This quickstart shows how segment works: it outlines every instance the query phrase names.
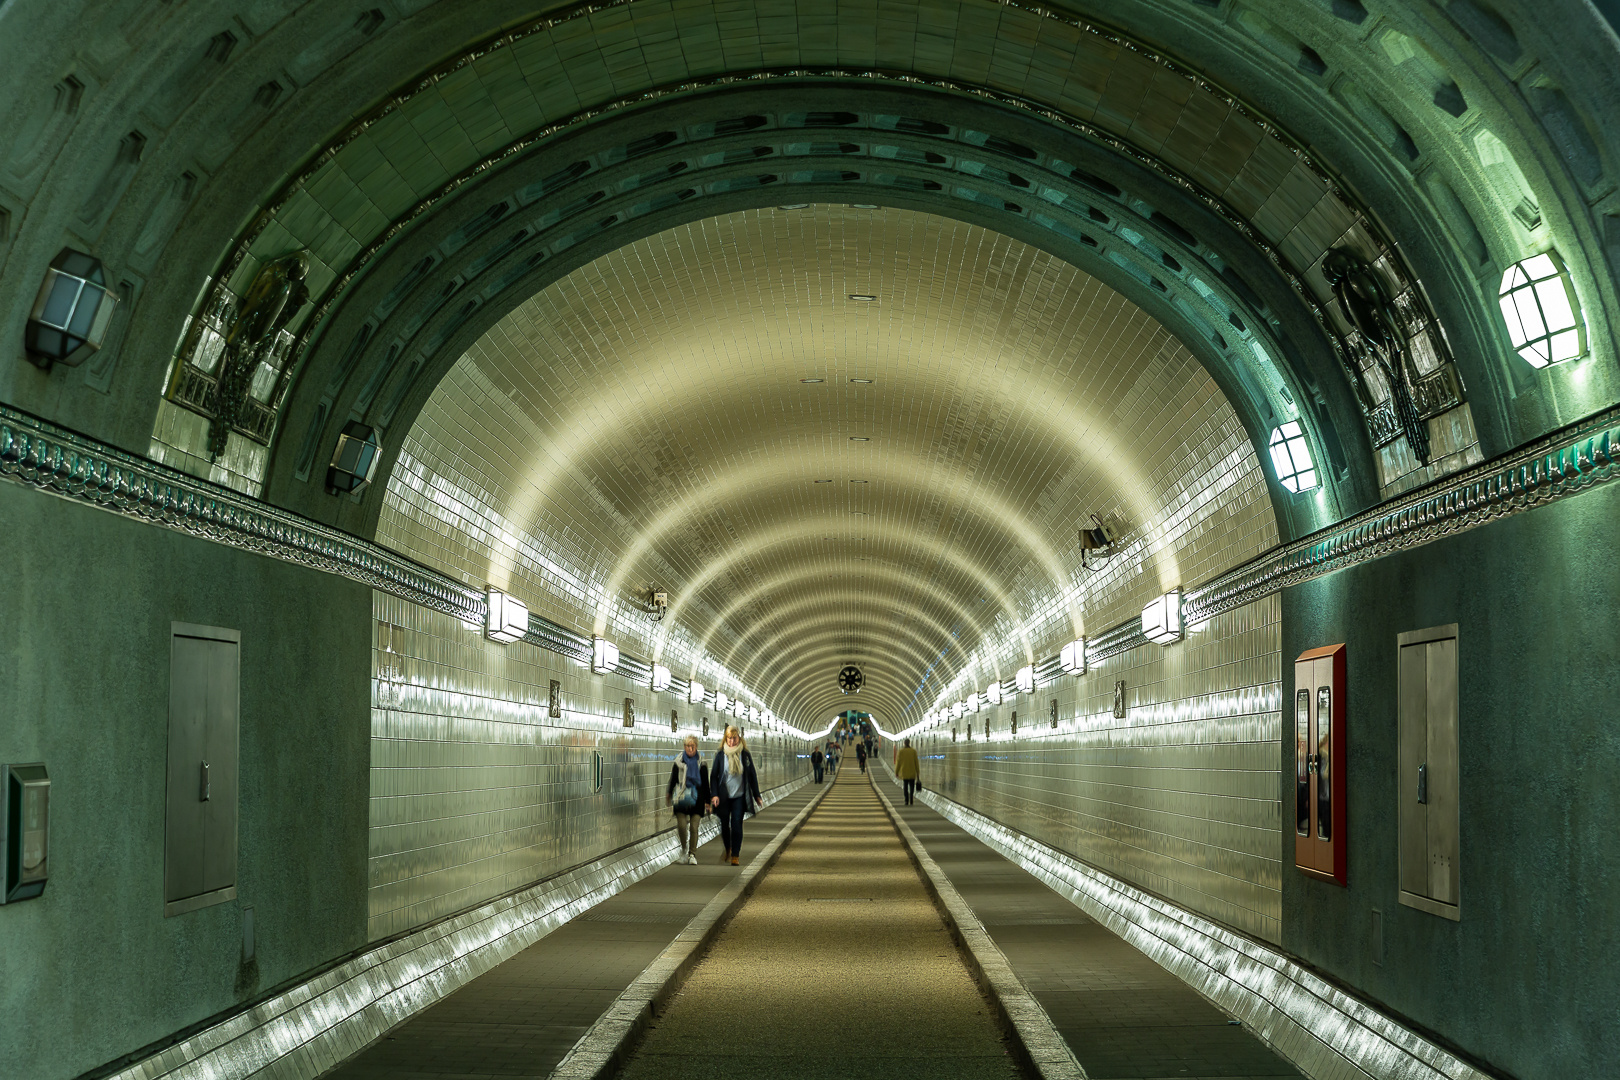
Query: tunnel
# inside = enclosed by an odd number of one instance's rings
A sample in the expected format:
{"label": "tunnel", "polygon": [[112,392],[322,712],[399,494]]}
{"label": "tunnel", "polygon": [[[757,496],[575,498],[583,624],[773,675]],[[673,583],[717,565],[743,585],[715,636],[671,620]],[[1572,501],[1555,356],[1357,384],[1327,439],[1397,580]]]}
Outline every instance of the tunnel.
{"label": "tunnel", "polygon": [[543,6],[518,0],[65,0],[0,3],[0,505],[10,567],[0,594],[0,1075],[31,1080],[292,1077],[1266,1077],[1535,1080],[1613,1075],[1620,1052],[1620,844],[1616,526],[1620,455],[1620,10],[1612,0],[623,0]]}

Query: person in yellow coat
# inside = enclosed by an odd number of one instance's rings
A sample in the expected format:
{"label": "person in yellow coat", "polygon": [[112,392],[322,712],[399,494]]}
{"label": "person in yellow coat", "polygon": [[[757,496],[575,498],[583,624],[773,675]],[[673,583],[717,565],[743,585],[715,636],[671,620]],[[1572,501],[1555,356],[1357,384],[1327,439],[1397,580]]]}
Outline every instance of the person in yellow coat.
{"label": "person in yellow coat", "polygon": [[920,766],[917,752],[911,745],[909,737],[898,752],[896,760],[896,775],[902,782],[905,805],[912,805],[915,793],[920,777]]}

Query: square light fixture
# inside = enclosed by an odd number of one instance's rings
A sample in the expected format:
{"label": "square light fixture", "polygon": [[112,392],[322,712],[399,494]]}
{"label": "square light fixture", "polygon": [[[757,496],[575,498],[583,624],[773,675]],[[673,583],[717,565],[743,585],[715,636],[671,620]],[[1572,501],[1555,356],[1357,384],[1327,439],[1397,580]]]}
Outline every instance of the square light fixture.
{"label": "square light fixture", "polygon": [[528,612],[526,606],[512,597],[492,588],[488,590],[486,600],[487,613],[485,634],[488,639],[502,643],[509,643],[519,640],[526,634],[528,626]]}
{"label": "square light fixture", "polygon": [[1148,640],[1161,645],[1166,645],[1182,640],[1185,635],[1182,619],[1182,593],[1178,590],[1174,590],[1154,600],[1144,607],[1142,614],[1142,633]]}
{"label": "square light fixture", "polygon": [[619,650],[615,644],[603,638],[598,637],[593,639],[593,649],[592,672],[599,674],[604,674],[612,672],[617,668],[619,661]]}
{"label": "square light fixture", "polygon": [[984,691],[984,696],[987,704],[994,706],[1001,704],[1003,696],[1002,685],[999,680],[987,684]]}
{"label": "square light fixture", "polygon": [[650,687],[654,692],[661,692],[669,689],[672,678],[671,671],[665,665],[654,664],[652,668]]}
{"label": "square light fixture", "polygon": [[328,493],[335,495],[356,495],[365,490],[374,477],[380,458],[380,443],[374,429],[357,421],[349,420],[344,426],[337,441],[327,473],[325,486]]}
{"label": "square light fixture", "polygon": [[727,712],[730,704],[730,699],[726,694],[717,690],[714,695],[715,699],[715,709],[719,712]]}
{"label": "square light fixture", "polygon": [[701,704],[705,696],[705,688],[702,683],[692,679],[688,685],[687,699],[690,704]]}
{"label": "square light fixture", "polygon": [[1288,491],[1295,494],[1316,489],[1319,485],[1319,479],[1302,426],[1299,422],[1290,420],[1274,429],[1269,440],[1269,451],[1278,481]]}
{"label": "square light fixture", "polygon": [[1081,638],[1064,645],[1060,652],[1060,667],[1066,674],[1082,675],[1086,673],[1087,669],[1085,650],[1085,640]]}
{"label": "square light fixture", "polygon": [[1015,682],[1018,693],[1032,693],[1035,688],[1034,666],[1025,666],[1017,670],[1015,677]]}

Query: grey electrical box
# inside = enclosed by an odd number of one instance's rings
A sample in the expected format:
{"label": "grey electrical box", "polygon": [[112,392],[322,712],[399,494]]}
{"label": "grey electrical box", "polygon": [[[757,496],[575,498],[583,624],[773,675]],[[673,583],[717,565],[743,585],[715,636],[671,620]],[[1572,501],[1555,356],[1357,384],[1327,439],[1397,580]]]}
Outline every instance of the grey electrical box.
{"label": "grey electrical box", "polygon": [[49,812],[50,781],[43,763],[11,765],[6,769],[3,814],[0,818],[0,850],[4,856],[3,887],[0,891],[0,904],[36,898],[43,893],[48,878]]}
{"label": "grey electrical box", "polygon": [[1459,753],[1457,624],[1399,634],[1399,900],[1401,904],[1454,920],[1460,920],[1459,844]]}
{"label": "grey electrical box", "polygon": [[239,631],[177,622],[172,625],[165,861],[165,916],[172,916],[236,898],[239,701]]}

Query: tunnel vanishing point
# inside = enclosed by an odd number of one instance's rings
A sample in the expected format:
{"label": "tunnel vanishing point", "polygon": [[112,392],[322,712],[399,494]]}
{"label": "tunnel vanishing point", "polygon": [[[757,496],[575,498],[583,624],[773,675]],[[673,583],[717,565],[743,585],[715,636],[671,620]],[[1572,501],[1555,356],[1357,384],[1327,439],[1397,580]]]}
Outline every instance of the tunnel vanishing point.
{"label": "tunnel vanishing point", "polygon": [[[0,4],[0,600],[0,1078],[932,1076],[1563,1078],[1620,1076],[1620,563],[1620,5],[1614,0],[640,0],[544,5],[507,0],[14,0]],[[678,833],[684,747],[702,764],[701,836]]]}

